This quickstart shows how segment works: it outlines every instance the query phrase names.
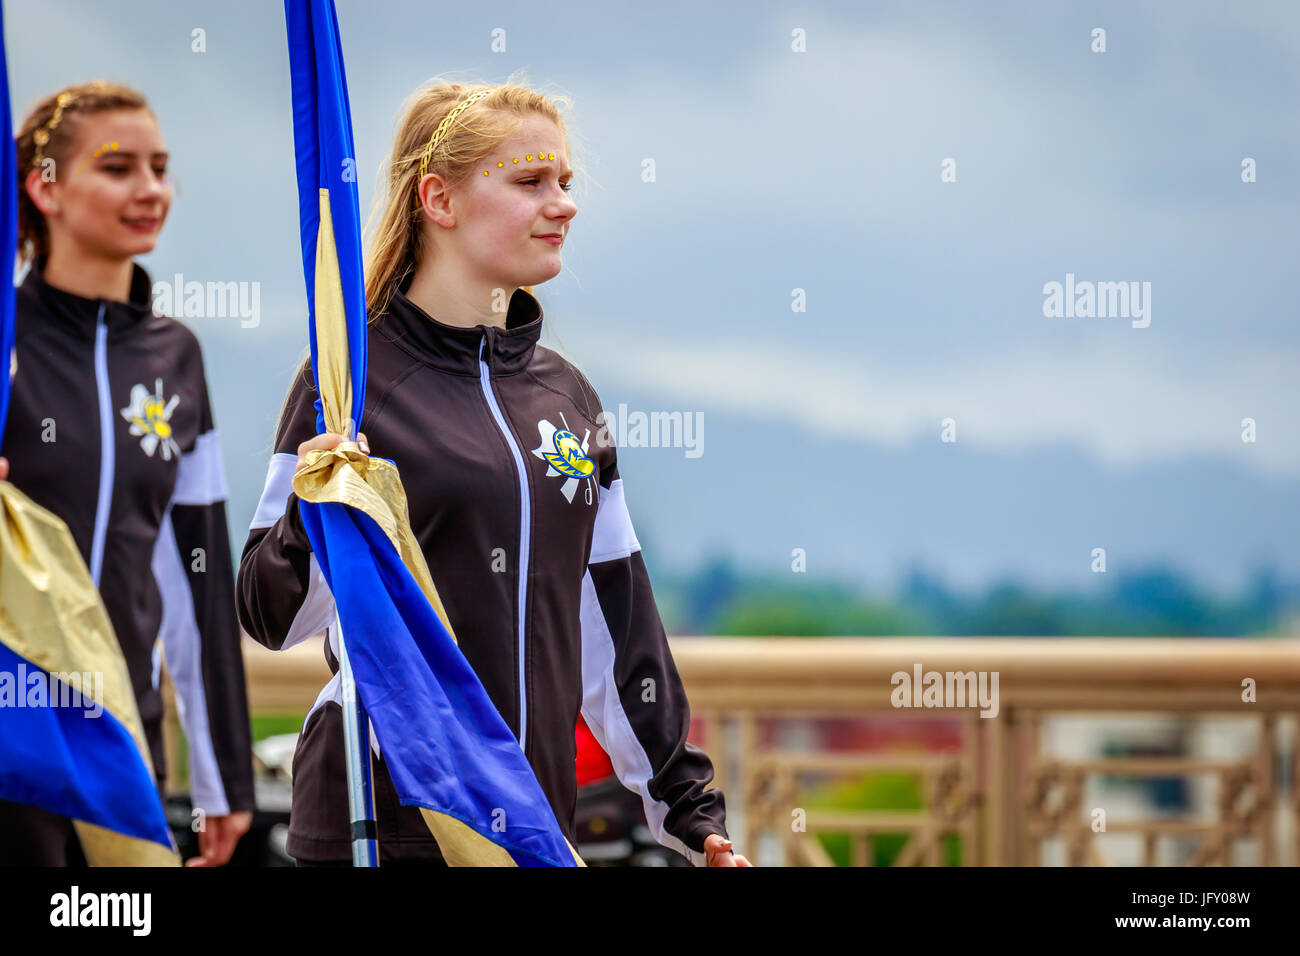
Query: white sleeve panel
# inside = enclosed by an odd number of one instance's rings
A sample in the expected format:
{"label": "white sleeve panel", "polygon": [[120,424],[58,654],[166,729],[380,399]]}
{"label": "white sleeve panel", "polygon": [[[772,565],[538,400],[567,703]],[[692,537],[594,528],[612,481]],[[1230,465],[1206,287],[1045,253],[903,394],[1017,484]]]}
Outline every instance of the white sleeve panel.
{"label": "white sleeve panel", "polygon": [[176,483],[172,498],[174,504],[187,505],[207,505],[227,500],[228,491],[219,436],[217,431],[213,429],[197,437],[194,449],[182,456],[179,462]]}
{"label": "white sleeve panel", "polygon": [[314,554],[310,558],[310,567],[308,589],[302,605],[295,616],[280,649],[287,649],[304,640],[319,635],[333,625],[336,613],[334,599]]}
{"label": "white sleeve panel", "polygon": [[583,696],[581,714],[597,741],[609,756],[616,773],[624,786],[640,795],[651,832],[659,843],[685,856],[696,866],[706,866],[705,854],[691,850],[682,841],[665,830],[664,821],[670,808],[667,803],[653,798],[649,792],[649,783],[654,773],[650,759],[639,741],[622,704],[614,671],[615,647],[599,602],[591,573],[586,572],[582,584],[580,617],[581,621]]}
{"label": "white sleeve panel", "polygon": [[[296,615],[280,648],[286,649],[325,630],[333,623],[335,615],[334,599],[314,554],[310,558],[308,589],[302,605]],[[292,480],[297,464],[297,456],[289,453],[276,453],[271,458],[262,495],[249,530],[271,527],[283,516],[292,490]]]}
{"label": "white sleeve panel", "polygon": [[292,479],[296,470],[297,456],[289,453],[277,453],[272,456],[269,466],[263,492],[253,519],[249,531],[272,526],[284,514],[289,496],[292,492]]}
{"label": "white sleeve panel", "polygon": [[197,623],[192,593],[175,537],[169,510],[160,527],[152,559],[152,569],[162,595],[162,616],[159,634],[168,673],[176,690],[177,709],[188,743],[192,800],[194,806],[213,816],[227,815],[230,811],[211,738],[202,669],[201,635]]}
{"label": "white sleeve panel", "polygon": [[600,489],[589,564],[627,557],[641,547],[633,529],[625,501],[622,478],[613,481],[608,489]]}

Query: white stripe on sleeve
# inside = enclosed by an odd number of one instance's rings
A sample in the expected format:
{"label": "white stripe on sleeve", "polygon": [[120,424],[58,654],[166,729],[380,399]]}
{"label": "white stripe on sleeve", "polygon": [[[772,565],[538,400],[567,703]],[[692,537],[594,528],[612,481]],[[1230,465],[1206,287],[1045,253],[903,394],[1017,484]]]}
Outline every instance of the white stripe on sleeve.
{"label": "white stripe on sleeve", "polygon": [[183,505],[206,505],[227,500],[228,492],[221,448],[218,432],[214,429],[198,436],[194,449],[182,456],[179,463],[175,488],[173,494],[173,503]]}
{"label": "white stripe on sleeve", "polygon": [[292,492],[292,477],[296,470],[297,456],[289,453],[276,453],[271,458],[263,491],[249,531],[272,526],[284,514],[289,496]]}
{"label": "white stripe on sleeve", "polygon": [[314,554],[310,558],[310,567],[308,589],[302,605],[295,616],[280,649],[285,650],[302,641],[320,634],[333,624],[336,612],[334,599]]}
{"label": "white stripe on sleeve", "polygon": [[581,714],[599,743],[609,756],[616,773],[623,785],[639,794],[651,832],[658,842],[688,858],[695,866],[706,866],[705,853],[694,851],[664,829],[664,821],[670,808],[668,804],[651,796],[647,787],[654,773],[650,759],[639,741],[623,708],[614,674],[614,649],[613,640],[599,603],[593,580],[589,571],[583,575],[580,618],[581,622],[583,698]]}
{"label": "white stripe on sleeve", "polygon": [[608,489],[600,489],[589,564],[627,557],[641,548],[632,525],[625,501],[622,478],[613,481]]}
{"label": "white stripe on sleeve", "polygon": [[202,670],[201,635],[197,624],[192,593],[176,541],[169,511],[163,519],[153,554],[152,569],[160,590],[163,605],[160,634],[167,670],[176,690],[177,708],[188,744],[193,805],[211,816],[227,815],[230,811],[211,739]]}
{"label": "white stripe on sleeve", "polygon": [[[308,589],[302,605],[299,609],[280,648],[284,650],[327,629],[333,622],[335,614],[334,599],[314,554],[310,558]],[[278,453],[272,456],[263,492],[249,530],[271,527],[284,515],[289,496],[292,492],[292,477],[296,470],[297,456],[289,453]]]}

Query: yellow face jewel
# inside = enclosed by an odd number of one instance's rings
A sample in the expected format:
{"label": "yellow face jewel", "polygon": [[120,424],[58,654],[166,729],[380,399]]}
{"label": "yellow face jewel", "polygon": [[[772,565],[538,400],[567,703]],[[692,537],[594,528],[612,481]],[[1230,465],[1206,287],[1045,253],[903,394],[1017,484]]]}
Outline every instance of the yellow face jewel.
{"label": "yellow face jewel", "polygon": [[[532,161],[535,155],[538,161],[545,161],[547,160],[554,161],[556,157],[554,153],[548,153],[540,151],[534,154],[526,154],[524,158],[527,161]],[[521,161],[519,157],[512,157],[512,164],[517,164]],[[504,168],[504,162],[497,162],[497,168]],[[485,170],[484,175],[489,175]]]}
{"label": "yellow face jewel", "polygon": [[80,172],[88,165],[91,160],[112,151],[117,151],[119,148],[119,144],[116,140],[110,143],[106,142],[92,152],[83,162],[79,164],[76,171]]}

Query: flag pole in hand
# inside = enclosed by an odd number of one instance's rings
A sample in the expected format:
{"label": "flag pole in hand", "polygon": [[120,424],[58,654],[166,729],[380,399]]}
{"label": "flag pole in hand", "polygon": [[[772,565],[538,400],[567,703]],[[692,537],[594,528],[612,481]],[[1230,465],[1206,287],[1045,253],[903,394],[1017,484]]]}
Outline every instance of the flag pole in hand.
{"label": "flag pole in hand", "polygon": [[353,865],[357,867],[374,867],[378,865],[376,831],[373,807],[373,797],[369,739],[370,735],[368,718],[358,694],[341,623],[336,612],[335,624],[338,641],[338,655],[344,727],[344,737],[348,785]]}

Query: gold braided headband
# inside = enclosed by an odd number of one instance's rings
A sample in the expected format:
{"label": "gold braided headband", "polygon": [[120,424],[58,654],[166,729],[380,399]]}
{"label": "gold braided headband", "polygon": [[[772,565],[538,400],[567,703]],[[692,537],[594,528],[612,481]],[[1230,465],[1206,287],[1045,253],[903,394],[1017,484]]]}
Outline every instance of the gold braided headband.
{"label": "gold braided headband", "polygon": [[[49,121],[33,133],[33,138],[36,148],[32,165],[37,166],[41,165],[44,160],[43,150],[50,140],[52,133],[58,125],[62,118],[63,112],[73,104],[80,94],[75,92],[64,92],[59,94],[56,100],[56,107]],[[92,89],[99,90],[107,85],[102,81],[95,81],[87,85]]]}
{"label": "gold braided headband", "polygon": [[420,174],[417,184],[427,173],[427,169],[433,153],[450,128],[455,119],[471,105],[494,92],[496,88],[491,88],[474,93],[451,110],[446,117],[442,120],[430,139],[424,150],[420,167]]}

